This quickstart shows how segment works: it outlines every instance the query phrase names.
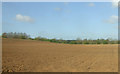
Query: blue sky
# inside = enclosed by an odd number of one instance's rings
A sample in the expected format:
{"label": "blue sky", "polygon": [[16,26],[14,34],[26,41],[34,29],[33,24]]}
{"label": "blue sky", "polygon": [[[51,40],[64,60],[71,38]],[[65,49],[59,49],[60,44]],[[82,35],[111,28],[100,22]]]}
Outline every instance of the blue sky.
{"label": "blue sky", "polygon": [[3,2],[2,13],[2,23],[3,21],[2,27],[2,31],[5,32],[24,32],[30,35],[33,37],[39,36],[49,38],[55,38],[60,39],[60,38],[69,40],[70,39],[74,39],[79,38],[83,39],[85,38],[89,39],[106,38],[111,38],[116,39],[118,36],[118,25],[117,21],[118,17],[118,8],[110,2]]}

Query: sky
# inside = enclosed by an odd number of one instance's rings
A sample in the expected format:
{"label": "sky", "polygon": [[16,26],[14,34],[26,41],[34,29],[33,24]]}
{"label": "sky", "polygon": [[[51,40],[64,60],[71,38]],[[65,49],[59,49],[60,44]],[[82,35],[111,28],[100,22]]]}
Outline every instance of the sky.
{"label": "sky", "polygon": [[78,38],[85,39],[85,38],[90,39],[107,38],[111,38],[116,39],[118,36],[118,8],[116,3],[108,2],[3,2],[2,7],[2,32],[24,32],[30,35],[32,36],[30,37],[35,37],[39,36],[51,39],[52,38],[60,39],[71,40]]}

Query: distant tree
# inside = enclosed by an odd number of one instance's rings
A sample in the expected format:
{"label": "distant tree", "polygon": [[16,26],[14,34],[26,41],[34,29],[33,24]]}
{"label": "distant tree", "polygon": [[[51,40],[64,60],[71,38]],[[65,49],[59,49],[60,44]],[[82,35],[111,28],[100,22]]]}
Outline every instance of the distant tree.
{"label": "distant tree", "polygon": [[108,44],[108,42],[109,41],[105,40],[104,39],[103,44]]}
{"label": "distant tree", "polygon": [[77,42],[73,40],[72,41],[71,39],[70,44],[77,44]]}
{"label": "distant tree", "polygon": [[63,40],[64,39],[60,39],[59,38],[58,43],[64,43]]}
{"label": "distant tree", "polygon": [[91,44],[87,41],[85,42],[83,43],[85,44]]}
{"label": "distant tree", "polygon": [[78,44],[82,44],[82,39],[78,38],[76,40],[77,45]]}
{"label": "distant tree", "polygon": [[83,42],[83,44],[89,44],[88,40],[86,39],[84,39]]}
{"label": "distant tree", "polygon": [[12,32],[8,33],[3,33],[2,36],[4,38],[10,38],[23,39],[37,40],[44,41],[46,41],[58,43],[72,44],[118,44],[119,43],[120,45],[120,40],[110,39],[111,38],[105,39],[93,39],[95,40],[89,39],[83,39],[83,40],[79,38],[78,38],[75,40],[69,40],[57,39],[53,38],[55,39],[50,39],[43,37],[37,36],[39,37],[33,38],[31,38],[30,35],[25,34],[27,33],[21,33]]}
{"label": "distant tree", "polygon": [[16,33],[11,32],[9,33],[3,33],[2,36],[4,38],[11,38],[24,39],[28,39],[29,37],[30,36],[25,33],[18,33],[14,32]]}
{"label": "distant tree", "polygon": [[33,38],[28,38],[31,40],[36,40]]}
{"label": "distant tree", "polygon": [[42,38],[39,36],[34,39],[36,40],[40,40]]}
{"label": "distant tree", "polygon": [[3,33],[2,36],[3,38],[7,38],[7,33]]}
{"label": "distant tree", "polygon": [[56,42],[58,41],[54,38],[55,39],[51,39],[50,42]]}
{"label": "distant tree", "polygon": [[101,44],[100,40],[98,38],[96,41],[97,44]]}

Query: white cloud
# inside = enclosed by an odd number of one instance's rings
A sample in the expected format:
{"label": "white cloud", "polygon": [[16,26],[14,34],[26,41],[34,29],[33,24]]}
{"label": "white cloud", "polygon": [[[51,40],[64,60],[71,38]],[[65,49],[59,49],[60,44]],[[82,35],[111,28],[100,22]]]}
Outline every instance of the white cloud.
{"label": "white cloud", "polygon": [[88,6],[92,7],[96,5],[94,3],[90,3],[89,2]]}
{"label": "white cloud", "polygon": [[18,14],[16,15],[16,19],[17,21],[26,22],[33,23],[34,21],[34,19],[30,18],[32,17],[21,15],[22,14]]}
{"label": "white cloud", "polygon": [[113,15],[107,20],[105,20],[105,22],[110,24],[114,24],[118,23],[118,16],[114,15]]}
{"label": "white cloud", "polygon": [[112,7],[114,8],[118,7],[118,4],[120,0],[112,0]]}
{"label": "white cloud", "polygon": [[116,8],[117,6],[118,8],[118,2],[112,2],[112,7]]}

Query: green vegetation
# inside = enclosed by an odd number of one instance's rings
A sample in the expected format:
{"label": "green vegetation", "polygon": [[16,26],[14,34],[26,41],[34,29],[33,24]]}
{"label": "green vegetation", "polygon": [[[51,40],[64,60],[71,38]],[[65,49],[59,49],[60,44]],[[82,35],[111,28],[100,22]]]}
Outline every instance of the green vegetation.
{"label": "green vegetation", "polygon": [[120,43],[120,41],[116,40],[108,39],[98,39],[94,40],[88,39],[83,39],[83,40],[79,38],[78,38],[75,40],[69,40],[57,39],[53,38],[55,39],[48,39],[43,37],[39,37],[41,36],[35,38],[31,38],[30,35],[25,34],[27,33],[18,33],[14,32],[16,33],[11,32],[9,33],[3,33],[2,36],[4,38],[9,38],[22,39],[28,39],[33,40],[46,41],[57,43],[71,44],[116,44]]}
{"label": "green vegetation", "polygon": [[18,33],[14,32],[16,33],[11,32],[9,33],[3,33],[2,36],[4,38],[9,38],[22,39],[29,39],[31,37],[25,33]]}

